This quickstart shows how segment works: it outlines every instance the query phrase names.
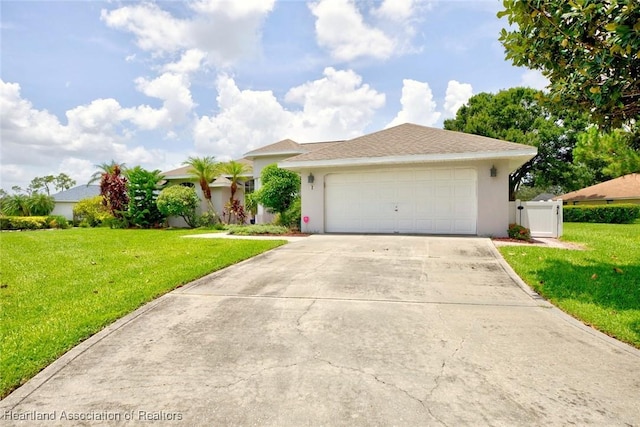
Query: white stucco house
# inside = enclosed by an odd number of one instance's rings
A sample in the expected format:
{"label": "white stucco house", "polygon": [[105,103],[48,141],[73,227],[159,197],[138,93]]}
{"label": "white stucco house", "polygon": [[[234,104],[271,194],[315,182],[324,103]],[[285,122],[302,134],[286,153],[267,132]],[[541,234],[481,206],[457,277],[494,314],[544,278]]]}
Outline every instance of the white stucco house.
{"label": "white stucco house", "polygon": [[80,185],[52,195],[55,201],[55,205],[51,215],[59,215],[63,216],[68,220],[73,220],[73,208],[77,202],[83,199],[95,197],[100,195],[100,185]]}
{"label": "white stucco house", "polygon": [[508,175],[537,154],[535,147],[474,135],[411,124],[403,124],[349,140],[314,144],[298,144],[288,139],[251,152],[245,155],[254,162],[254,176],[258,177],[262,167],[277,161],[280,167],[301,173],[302,231],[313,233],[386,233],[506,236],[509,220]]}
{"label": "white stucco house", "polygon": [[[187,173],[191,166],[182,166],[182,167],[168,171],[162,173],[168,185],[187,185],[193,187],[201,200],[201,204],[199,209],[199,213],[206,212],[208,208],[199,184]],[[222,216],[225,205],[229,200],[231,195],[231,182],[226,176],[222,175],[209,184],[213,206],[218,214]],[[243,178],[236,191],[235,198],[243,202],[245,193],[253,190],[253,175],[250,170]],[[187,225],[182,218],[172,217],[169,220],[169,224],[174,227],[186,227]],[[237,161],[251,167],[251,162],[245,159],[241,159]]]}
{"label": "white stucco house", "polygon": [[[249,152],[245,154],[244,158],[252,162],[253,168],[253,178],[254,186],[256,191],[261,188],[261,183],[260,178],[262,170],[267,166],[275,163],[276,164],[286,159],[310,152],[315,151],[340,141],[305,143],[298,143],[290,139],[285,139]],[[266,211],[264,207],[259,206],[256,218],[256,223],[269,223],[273,221],[274,215]]]}

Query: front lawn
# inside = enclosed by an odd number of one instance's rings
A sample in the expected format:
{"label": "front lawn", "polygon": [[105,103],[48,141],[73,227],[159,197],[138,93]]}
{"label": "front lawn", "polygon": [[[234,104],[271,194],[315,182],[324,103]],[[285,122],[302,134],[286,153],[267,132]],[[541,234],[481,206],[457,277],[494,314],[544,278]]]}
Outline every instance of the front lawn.
{"label": "front lawn", "polygon": [[52,230],[0,233],[0,332],[0,398],[6,395],[71,348],[117,319],[159,296],[185,283],[283,244],[283,241],[234,240],[226,239],[186,239],[181,237],[195,231],[177,230],[116,230],[97,228],[90,229]]}
{"label": "front lawn", "polygon": [[537,292],[566,312],[586,323],[620,340],[640,348],[640,221],[633,224],[605,224],[565,223],[563,240],[583,244],[587,250],[582,251],[520,246],[507,246],[498,248],[506,260],[523,279]]}

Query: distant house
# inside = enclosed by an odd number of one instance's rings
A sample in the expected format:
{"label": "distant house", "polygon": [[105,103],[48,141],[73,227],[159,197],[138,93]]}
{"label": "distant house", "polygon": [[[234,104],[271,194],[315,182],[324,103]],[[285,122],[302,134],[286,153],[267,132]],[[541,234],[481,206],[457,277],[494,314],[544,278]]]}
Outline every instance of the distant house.
{"label": "distant house", "polygon": [[73,220],[73,208],[77,202],[83,199],[94,197],[100,195],[100,186],[96,185],[81,185],[62,191],[51,196],[55,199],[55,206],[52,215],[60,215],[69,220]]}
{"label": "distant house", "polygon": [[574,205],[583,204],[601,204],[624,203],[635,203],[640,204],[640,173],[633,173],[572,192],[553,198],[556,199],[562,199],[564,204]]}

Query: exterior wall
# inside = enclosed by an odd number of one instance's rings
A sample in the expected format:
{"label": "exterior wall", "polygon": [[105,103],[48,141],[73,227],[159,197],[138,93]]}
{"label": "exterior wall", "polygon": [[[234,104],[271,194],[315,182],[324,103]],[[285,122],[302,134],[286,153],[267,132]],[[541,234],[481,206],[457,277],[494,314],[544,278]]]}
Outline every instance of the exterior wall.
{"label": "exterior wall", "polygon": [[[231,196],[231,191],[229,186],[219,186],[217,187],[210,187],[211,193],[212,203],[217,214],[222,218],[225,205],[229,200]],[[208,205],[205,199],[199,184],[195,183],[194,188],[201,202],[197,210],[198,215],[208,210]],[[182,228],[188,227],[185,221],[179,217],[169,217],[168,222],[171,227]],[[240,184],[235,194],[235,198],[240,200],[244,206],[244,188]],[[178,185],[185,182],[193,182],[188,180],[175,180],[169,185]]]}
{"label": "exterior wall", "polygon": [[[509,221],[509,172],[508,161],[504,160],[493,161],[488,159],[487,161],[473,162],[477,168],[478,184],[478,223],[477,232],[478,236],[506,237]],[[497,170],[497,177],[490,177],[490,170],[493,165]]]}
{"label": "exterior wall", "polygon": [[[265,167],[274,163],[277,163],[292,156],[293,155],[280,155],[276,156],[261,156],[253,159],[253,172],[255,188],[256,192],[261,186],[260,176],[262,171]],[[256,224],[265,224],[273,222],[275,215],[268,212],[266,210],[263,206],[259,205],[257,214],[256,215]]]}
{"label": "exterior wall", "polygon": [[[231,195],[231,187],[211,187],[212,193],[212,200],[215,210],[224,220],[223,216],[225,205],[229,202]],[[234,198],[240,201],[240,202],[244,207],[244,189],[241,184],[239,184],[236,192]],[[247,216],[247,223],[249,219]]]}
{"label": "exterior wall", "polygon": [[57,201],[51,214],[52,215],[59,215],[64,217],[69,221],[73,220],[73,208],[77,202]]}
{"label": "exterior wall", "polygon": [[[493,161],[489,160],[478,162],[454,162],[428,163],[408,165],[390,165],[386,167],[337,168],[329,169],[308,169],[300,171],[302,182],[301,188],[302,202],[302,231],[309,233],[325,233],[324,184],[326,175],[333,173],[340,173],[409,168],[430,168],[471,167],[476,169],[477,175],[477,234],[481,236],[490,236],[501,237],[506,236],[509,222],[508,181],[509,170],[507,161]],[[497,170],[497,177],[490,177],[490,170],[493,165]],[[308,176],[312,172],[314,176],[314,184],[308,184]],[[308,222],[303,221],[307,218]]]}

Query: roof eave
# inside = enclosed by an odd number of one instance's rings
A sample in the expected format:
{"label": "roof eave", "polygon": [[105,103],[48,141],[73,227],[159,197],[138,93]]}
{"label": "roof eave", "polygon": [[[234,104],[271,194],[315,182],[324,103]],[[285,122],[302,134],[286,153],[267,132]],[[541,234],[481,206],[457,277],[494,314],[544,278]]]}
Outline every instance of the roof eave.
{"label": "roof eave", "polygon": [[536,148],[524,150],[513,150],[498,152],[480,152],[413,155],[357,158],[350,158],[302,161],[285,161],[278,163],[278,166],[285,169],[296,170],[315,168],[341,167],[356,166],[373,166],[393,164],[430,163],[456,161],[467,161],[497,159],[508,159],[512,171],[532,158],[537,154]]}
{"label": "roof eave", "polygon": [[246,159],[252,160],[257,157],[267,157],[287,155],[293,156],[307,153],[309,151],[303,150],[286,150],[284,151],[278,151],[259,153],[255,153],[249,152],[244,154],[243,157],[248,158]]}

